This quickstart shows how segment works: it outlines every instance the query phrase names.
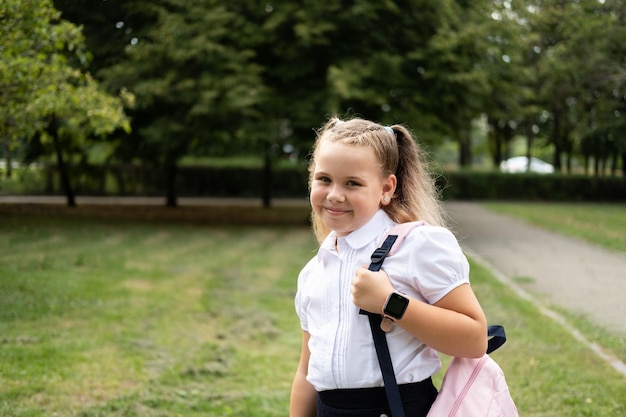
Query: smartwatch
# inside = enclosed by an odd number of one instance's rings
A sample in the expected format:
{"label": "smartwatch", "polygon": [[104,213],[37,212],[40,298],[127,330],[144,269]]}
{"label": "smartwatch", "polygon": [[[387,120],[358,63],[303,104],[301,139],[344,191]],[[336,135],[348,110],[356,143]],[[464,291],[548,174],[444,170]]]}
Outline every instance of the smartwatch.
{"label": "smartwatch", "polygon": [[405,296],[398,292],[392,292],[388,297],[383,308],[383,316],[381,324],[381,329],[386,332],[390,331],[393,327],[395,320],[400,320],[403,316],[409,303],[409,299]]}

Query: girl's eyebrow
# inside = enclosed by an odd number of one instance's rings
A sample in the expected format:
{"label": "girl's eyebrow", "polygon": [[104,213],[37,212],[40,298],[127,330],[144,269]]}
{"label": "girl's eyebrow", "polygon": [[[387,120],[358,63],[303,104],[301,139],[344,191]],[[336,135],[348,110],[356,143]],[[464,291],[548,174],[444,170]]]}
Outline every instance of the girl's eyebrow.
{"label": "girl's eyebrow", "polygon": [[[364,178],[359,176],[349,175],[350,176],[339,178],[339,179],[347,181],[354,181],[365,182]],[[314,173],[314,177],[320,176],[324,176],[331,177],[333,176],[325,171],[315,171]],[[333,178],[337,179],[337,176]]]}

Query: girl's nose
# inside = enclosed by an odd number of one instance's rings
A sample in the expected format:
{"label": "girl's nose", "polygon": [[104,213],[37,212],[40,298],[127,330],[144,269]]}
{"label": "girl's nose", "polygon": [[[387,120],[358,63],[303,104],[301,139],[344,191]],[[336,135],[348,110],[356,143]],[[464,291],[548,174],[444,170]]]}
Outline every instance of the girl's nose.
{"label": "girl's nose", "polygon": [[336,185],[334,185],[329,191],[328,196],[327,194],[327,199],[332,202],[341,202],[345,201],[345,196],[340,187]]}

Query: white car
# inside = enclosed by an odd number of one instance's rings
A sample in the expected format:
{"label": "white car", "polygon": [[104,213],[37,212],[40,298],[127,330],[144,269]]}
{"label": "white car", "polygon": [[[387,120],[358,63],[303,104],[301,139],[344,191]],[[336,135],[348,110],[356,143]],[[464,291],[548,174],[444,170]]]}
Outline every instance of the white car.
{"label": "white car", "polygon": [[554,167],[550,164],[538,158],[534,157],[530,157],[530,166],[528,166],[528,158],[525,156],[518,156],[507,159],[501,162],[500,167],[500,171],[508,173],[522,173],[529,172],[545,174],[549,174],[554,173]]}

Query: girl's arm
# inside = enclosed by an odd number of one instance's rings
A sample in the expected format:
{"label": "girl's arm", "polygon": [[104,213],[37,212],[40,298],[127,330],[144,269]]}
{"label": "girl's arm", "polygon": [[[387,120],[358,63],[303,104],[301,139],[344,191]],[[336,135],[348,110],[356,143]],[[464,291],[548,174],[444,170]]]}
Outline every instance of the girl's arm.
{"label": "girl's arm", "polygon": [[[462,284],[451,291],[435,304],[431,305],[409,297],[409,303],[406,311],[401,320],[395,322],[430,347],[447,355],[462,357],[480,357],[486,352],[487,344],[487,323],[482,309],[474,293],[469,284]],[[381,314],[385,302],[389,294],[394,290],[385,271],[373,272],[364,267],[358,269],[352,284],[353,301],[359,307],[367,311]]]}
{"label": "girl's arm", "polygon": [[395,323],[399,325],[429,346],[438,351],[447,355],[461,357],[480,357],[485,354],[487,347],[487,323],[482,309],[469,284],[462,284],[454,289],[435,304],[431,305],[411,298],[406,311],[402,318]]}
{"label": "girl's arm", "polygon": [[307,331],[302,331],[302,341],[301,356],[293,382],[292,386],[290,402],[290,417],[315,417],[317,413],[317,393],[313,386],[306,380],[308,369],[308,364],[310,356],[310,352],[308,346],[310,335]]}

